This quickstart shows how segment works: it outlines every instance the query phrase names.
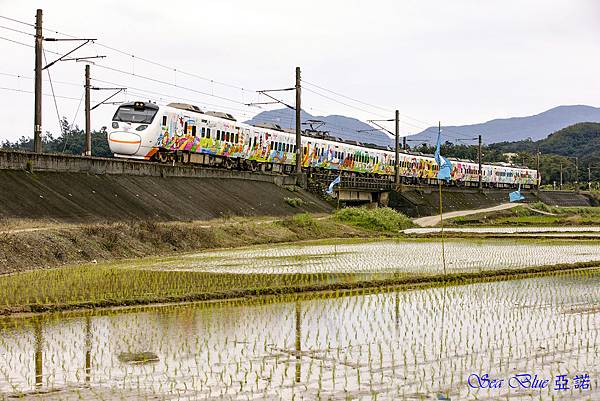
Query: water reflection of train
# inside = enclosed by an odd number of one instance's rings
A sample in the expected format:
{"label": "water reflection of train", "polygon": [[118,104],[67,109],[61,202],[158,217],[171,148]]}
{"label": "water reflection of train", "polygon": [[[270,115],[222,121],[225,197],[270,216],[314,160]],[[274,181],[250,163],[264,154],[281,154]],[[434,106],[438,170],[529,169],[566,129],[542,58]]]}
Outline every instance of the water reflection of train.
{"label": "water reflection of train", "polygon": [[[150,102],[130,102],[120,105],[114,116],[108,138],[110,148],[116,157],[217,166],[255,171],[291,172],[295,165],[296,149],[294,132],[272,125],[253,126],[236,121],[230,114],[219,112],[203,112],[197,106],[179,103],[171,103],[166,106],[160,106]],[[366,145],[353,141],[347,141],[320,134],[305,132],[302,137],[302,164],[304,168],[341,171],[382,177],[394,175],[395,154],[392,149],[374,145]],[[508,165],[484,164],[482,168],[482,181],[485,186],[509,187],[521,184],[525,187],[535,186],[537,182],[537,171]],[[407,183],[437,183],[437,166],[432,156],[407,153],[401,153],[399,162],[401,179]],[[456,185],[473,186],[478,184],[478,164],[470,161],[453,160],[452,183]]]}

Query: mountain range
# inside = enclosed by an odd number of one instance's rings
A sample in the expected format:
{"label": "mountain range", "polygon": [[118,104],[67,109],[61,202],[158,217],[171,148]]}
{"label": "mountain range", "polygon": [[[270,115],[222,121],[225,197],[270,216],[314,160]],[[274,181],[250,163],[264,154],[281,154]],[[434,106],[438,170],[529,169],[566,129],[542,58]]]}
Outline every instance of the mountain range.
{"label": "mountain range", "polygon": [[[310,121],[320,121],[323,123],[312,123],[313,128],[323,131],[327,131],[331,136],[338,137],[347,140],[353,140],[365,143],[371,143],[383,146],[393,146],[393,139],[387,134],[382,131],[374,130],[372,126],[355,118],[340,115],[318,116],[312,115],[302,110],[301,112],[302,130],[310,128]],[[265,123],[274,123],[285,129],[295,129],[295,110],[286,108],[261,112],[246,123],[252,124]]]}
{"label": "mountain range", "polygon": [[[446,134],[445,140],[468,137],[475,137],[480,133],[485,144],[509,141],[517,141],[529,139],[534,141],[542,139],[553,133],[571,125],[582,122],[600,122],[600,108],[583,105],[567,105],[556,107],[532,116],[495,119],[483,123],[458,126],[446,126],[441,127]],[[393,139],[383,131],[373,130],[373,127],[355,118],[339,115],[315,116],[303,111],[301,117],[303,124],[308,120],[319,120],[325,122],[318,130],[329,131],[330,135],[336,136],[344,139],[381,145],[393,146]],[[278,124],[284,128],[295,128],[295,111],[287,108],[262,112],[247,122],[251,124],[269,122]],[[438,127],[430,127],[415,135],[410,136],[411,145],[423,142],[430,144],[435,143]],[[307,123],[303,125],[303,129],[308,127]]]}
{"label": "mountain range", "polygon": [[[549,135],[564,128],[580,122],[600,122],[600,108],[583,105],[569,105],[556,107],[535,115],[523,117],[516,117],[491,120],[483,123],[458,126],[442,126],[442,136],[451,140],[456,138],[467,137],[476,137],[481,133],[483,142],[487,144],[502,142],[509,142],[529,139],[536,141],[545,138]],[[438,127],[430,127],[420,133],[412,136],[410,140],[422,141],[431,144],[435,143],[437,137]]]}

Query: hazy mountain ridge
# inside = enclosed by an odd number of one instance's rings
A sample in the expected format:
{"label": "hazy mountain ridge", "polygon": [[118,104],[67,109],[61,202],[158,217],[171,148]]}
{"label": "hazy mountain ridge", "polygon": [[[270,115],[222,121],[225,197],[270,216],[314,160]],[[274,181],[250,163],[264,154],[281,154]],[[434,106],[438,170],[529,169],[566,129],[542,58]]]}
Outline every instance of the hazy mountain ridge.
{"label": "hazy mountain ridge", "polygon": [[[513,142],[525,140],[530,138],[534,141],[540,140],[555,132],[572,125],[583,122],[600,122],[600,108],[583,105],[570,105],[556,107],[532,116],[503,118],[495,119],[482,123],[458,126],[443,126],[442,128],[446,133],[444,140],[453,140],[463,137],[475,137],[482,133],[484,143],[489,144],[501,142]],[[303,110],[301,116],[303,123],[310,119],[323,121],[327,123],[318,129],[328,131],[331,135],[350,140],[354,140],[365,143],[369,142],[381,145],[393,146],[394,141],[390,136],[381,131],[374,131],[372,126],[357,119],[351,117],[339,115],[319,116],[313,115]],[[295,128],[295,111],[286,108],[261,112],[246,123],[253,124],[264,122],[275,122],[284,128]],[[411,146],[417,146],[420,141],[433,145],[437,136],[438,127],[430,127],[420,133],[409,137]],[[303,129],[308,128],[307,124],[303,125]]]}
{"label": "hazy mountain ridge", "polygon": [[[577,123],[584,122],[600,122],[600,108],[583,105],[571,105],[569,106],[559,106],[535,115],[530,116],[496,119],[477,124],[458,126],[447,126],[442,128],[447,134],[447,139],[452,140],[457,137],[482,135],[483,143],[512,142],[530,138],[535,141],[546,138],[550,134]],[[430,144],[434,142],[437,136],[438,127],[430,127],[420,133],[412,136],[410,140],[422,141]]]}
{"label": "hazy mountain ridge", "polygon": [[[372,143],[380,145],[393,145],[393,140],[386,134],[380,131],[372,131],[373,127],[355,118],[340,115],[318,116],[312,115],[302,110],[301,115],[301,120],[304,124],[307,120],[320,120],[326,123],[317,129],[323,131],[328,131],[330,135],[349,140],[354,140],[365,143]],[[269,122],[278,124],[283,128],[295,128],[295,111],[287,108],[281,109],[265,111],[260,113],[244,123],[253,124]],[[302,129],[310,128],[308,125],[303,124]],[[362,130],[367,130],[369,131],[359,132]]]}

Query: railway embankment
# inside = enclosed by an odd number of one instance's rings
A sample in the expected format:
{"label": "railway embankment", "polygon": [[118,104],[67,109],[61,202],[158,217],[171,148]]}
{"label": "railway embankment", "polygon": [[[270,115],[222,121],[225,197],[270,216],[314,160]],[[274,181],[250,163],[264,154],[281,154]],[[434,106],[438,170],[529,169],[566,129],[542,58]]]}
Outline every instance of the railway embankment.
{"label": "railway embankment", "polygon": [[[480,190],[476,189],[449,187],[442,187],[442,200],[444,212],[452,212],[464,210],[471,210],[489,208],[509,202],[509,193],[515,189],[487,189]],[[435,215],[439,212],[440,198],[438,188],[406,187],[399,191],[390,193],[389,200],[389,206],[411,217],[422,217]],[[536,203],[541,202],[550,206],[577,207],[598,206],[600,202],[596,196],[584,192],[578,193],[571,191],[545,191],[523,190],[522,193],[525,197],[525,203]]]}
{"label": "railway embankment", "polygon": [[326,213],[332,210],[330,205],[318,197],[297,187],[295,177],[218,169],[164,165],[153,163],[57,155],[38,155],[21,152],[0,152],[0,218],[42,221],[61,223],[97,223],[150,220],[155,221],[180,221],[203,220],[236,216],[287,216],[303,212],[316,213]]}

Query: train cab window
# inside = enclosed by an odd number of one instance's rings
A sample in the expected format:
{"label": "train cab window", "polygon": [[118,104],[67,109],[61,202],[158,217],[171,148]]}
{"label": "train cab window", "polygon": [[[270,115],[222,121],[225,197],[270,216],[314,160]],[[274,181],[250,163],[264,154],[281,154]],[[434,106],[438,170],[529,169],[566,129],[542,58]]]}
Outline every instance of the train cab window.
{"label": "train cab window", "polygon": [[162,118],[162,125],[165,126],[167,125],[167,117],[165,114]]}
{"label": "train cab window", "polygon": [[192,126],[191,128],[193,129],[191,131],[192,137],[196,137],[196,126]]}
{"label": "train cab window", "polygon": [[188,136],[186,135],[188,135],[188,125],[186,121],[184,124],[184,135]]}

